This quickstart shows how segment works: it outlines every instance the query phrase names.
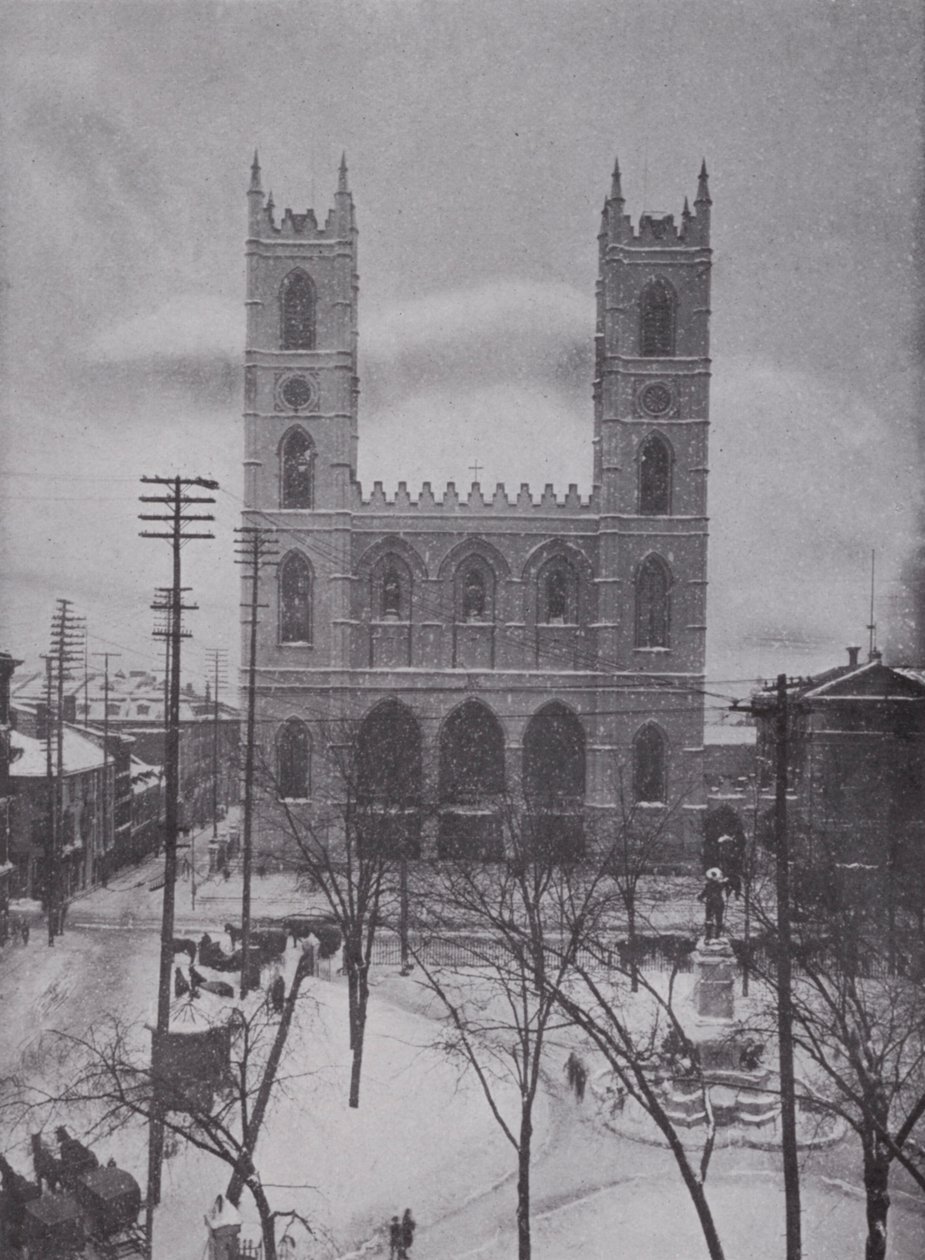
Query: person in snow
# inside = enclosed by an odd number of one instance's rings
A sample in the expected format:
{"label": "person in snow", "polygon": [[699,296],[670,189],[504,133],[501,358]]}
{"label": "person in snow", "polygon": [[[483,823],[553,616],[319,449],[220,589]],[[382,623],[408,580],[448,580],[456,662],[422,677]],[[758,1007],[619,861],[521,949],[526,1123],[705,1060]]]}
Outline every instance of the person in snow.
{"label": "person in snow", "polygon": [[271,983],[269,992],[270,1002],[274,1013],[281,1013],[284,1005],[286,987],[283,975],[280,972]]}
{"label": "person in snow", "polygon": [[713,867],[706,872],[706,881],[703,889],[698,896],[698,901],[705,902],[705,919],[704,936],[706,941],[718,939],[722,936],[725,907],[728,884],[719,868]]}
{"label": "person in snow", "polygon": [[402,1227],[397,1215],[392,1217],[389,1229],[390,1254],[390,1260],[399,1260],[402,1253]]}
{"label": "person in snow", "polygon": [[401,1223],[401,1235],[402,1249],[400,1254],[404,1259],[413,1244],[414,1233],[416,1228],[416,1223],[412,1215],[410,1208],[406,1208],[403,1215]]}

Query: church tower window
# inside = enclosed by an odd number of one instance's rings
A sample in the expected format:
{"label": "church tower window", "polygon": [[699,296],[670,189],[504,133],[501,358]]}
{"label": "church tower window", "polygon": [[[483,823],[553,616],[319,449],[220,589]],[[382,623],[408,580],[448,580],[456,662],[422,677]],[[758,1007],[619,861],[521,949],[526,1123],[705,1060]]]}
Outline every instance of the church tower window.
{"label": "church tower window", "polygon": [[313,493],[315,448],[310,436],[301,429],[293,429],[284,440],[281,453],[281,485],[280,506],[285,509],[309,509],[313,507]]}
{"label": "church tower window", "polygon": [[639,461],[639,514],[662,516],[671,514],[672,464],[671,451],[666,441],[658,435],[653,434],[644,441],[640,450]]}
{"label": "church tower window", "polygon": [[277,787],[280,800],[307,799],[310,795],[310,754],[311,742],[307,727],[299,719],[291,718],[280,728],[277,739]]}
{"label": "church tower window", "polygon": [[665,738],[659,728],[651,724],[647,724],[638,732],[633,744],[633,777],[634,799],[637,803],[664,803],[667,798],[667,754]]}
{"label": "church tower window", "polygon": [[316,301],[314,285],[309,275],[300,269],[290,273],[284,281],[281,290],[281,348],[288,350],[310,350],[315,348]]}
{"label": "church tower window", "polygon": [[284,644],[301,644],[310,645],[312,641],[312,600],[313,576],[311,566],[307,559],[298,552],[291,552],[284,558],[279,570],[279,610],[280,642]]}
{"label": "church tower window", "polygon": [[640,307],[640,354],[644,357],[669,357],[674,355],[675,327],[675,299],[672,291],[664,280],[656,279],[646,286],[642,293]]}
{"label": "church tower window", "polygon": [[670,592],[671,580],[669,568],[660,557],[652,555],[644,560],[637,572],[635,584],[635,647],[640,648],[667,648],[669,644],[670,615]]}

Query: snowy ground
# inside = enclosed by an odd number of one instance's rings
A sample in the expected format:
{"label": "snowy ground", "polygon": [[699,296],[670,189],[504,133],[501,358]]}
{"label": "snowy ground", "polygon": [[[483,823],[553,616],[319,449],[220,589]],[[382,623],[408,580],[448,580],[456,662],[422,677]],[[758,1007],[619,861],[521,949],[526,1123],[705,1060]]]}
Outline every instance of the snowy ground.
{"label": "snowy ground", "polygon": [[[346,1106],[348,1057],[344,982],[309,981],[290,1046],[286,1071],[307,1073],[273,1109],[256,1161],[276,1207],[294,1207],[317,1224],[321,1238],[301,1255],[327,1260],[336,1256],[388,1254],[380,1231],[390,1215],[410,1206],[419,1222],[414,1260],[449,1260],[469,1256],[505,1260],[516,1254],[514,1157],[471,1079],[459,1080],[455,1069],[432,1047],[439,1030],[413,977],[405,980],[385,968],[375,971],[361,1105],[355,1113]],[[539,1108],[533,1183],[535,1260],[611,1257],[617,1252],[655,1260],[693,1260],[706,1255],[695,1216],[666,1149],[619,1138],[599,1124],[589,1096],[581,1106],[561,1088],[565,1045],[554,1047]],[[136,925],[153,921],[157,899],[143,870],[125,873],[112,885],[73,905],[70,928],[51,950],[36,931],[28,947],[10,946],[0,952],[0,1079],[23,1065],[40,1081],[68,1068],[43,1056],[48,1029],[82,1030],[110,1010],[131,1021],[149,1014],[157,967],[156,932],[123,926],[128,911]],[[782,1255],[783,1210],[776,1153],[726,1148],[713,1156],[707,1189],[730,1260],[775,1260]],[[804,1156],[805,1260],[832,1260],[863,1255],[864,1208],[857,1191],[858,1150],[849,1138],[836,1148]],[[227,1183],[227,1169],[199,1152],[180,1149],[165,1164],[163,1205],[157,1214],[155,1260],[202,1260],[204,1240],[203,1213]],[[890,1215],[890,1260],[918,1260],[925,1252],[925,1214],[914,1209],[898,1182]],[[113,1153],[144,1184],[145,1133],[138,1129],[97,1148],[102,1159]],[[193,914],[189,901],[180,901],[181,922],[197,929],[225,921],[218,902]],[[6,1130],[0,1147],[22,1171],[29,1171],[25,1131]],[[245,1237],[257,1238],[256,1214],[244,1196]],[[215,892],[234,900],[235,890],[215,887]]]}

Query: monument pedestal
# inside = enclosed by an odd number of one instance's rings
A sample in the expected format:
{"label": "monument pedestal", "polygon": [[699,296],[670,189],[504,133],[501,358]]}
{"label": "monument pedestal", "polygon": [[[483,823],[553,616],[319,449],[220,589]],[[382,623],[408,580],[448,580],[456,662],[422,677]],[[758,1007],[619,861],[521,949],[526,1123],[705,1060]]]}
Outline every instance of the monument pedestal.
{"label": "monument pedestal", "polygon": [[693,954],[695,973],[694,998],[698,1024],[732,1024],[734,1017],[734,986],[736,971],[736,960],[728,938],[722,937],[708,942],[701,937]]}

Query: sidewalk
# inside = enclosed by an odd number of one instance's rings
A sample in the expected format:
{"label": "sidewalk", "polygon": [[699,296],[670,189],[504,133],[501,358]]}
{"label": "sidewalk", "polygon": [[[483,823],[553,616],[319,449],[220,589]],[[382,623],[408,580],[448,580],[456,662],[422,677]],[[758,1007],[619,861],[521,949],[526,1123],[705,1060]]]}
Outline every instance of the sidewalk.
{"label": "sidewalk", "polygon": [[[162,855],[116,872],[109,880],[107,887],[98,886],[74,896],[67,914],[66,927],[159,928],[162,916],[164,859]],[[212,841],[212,827],[211,823],[192,835],[190,848],[195,856],[195,908],[193,904],[193,873],[184,863],[191,850],[185,846],[181,851],[175,897],[175,927],[177,936],[215,927],[220,931],[226,921],[239,922],[241,912],[242,878],[240,871],[232,872],[227,880],[219,873],[210,874],[208,846]],[[253,918],[280,918],[291,913],[324,910],[321,902],[300,893],[292,874],[255,875],[251,879],[251,910]],[[232,809],[220,827],[220,832],[237,825],[238,809]]]}

